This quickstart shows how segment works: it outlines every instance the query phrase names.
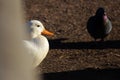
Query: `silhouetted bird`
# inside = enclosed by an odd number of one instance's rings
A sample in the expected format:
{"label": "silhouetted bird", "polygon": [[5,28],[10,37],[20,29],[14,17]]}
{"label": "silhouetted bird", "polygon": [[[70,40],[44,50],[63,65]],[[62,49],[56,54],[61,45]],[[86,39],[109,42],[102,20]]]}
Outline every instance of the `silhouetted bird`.
{"label": "silhouetted bird", "polygon": [[87,23],[87,28],[88,32],[91,36],[92,37],[96,40],[95,41],[98,39],[101,39],[101,41],[104,41],[104,39],[107,35],[108,37],[109,32],[110,33],[112,29],[112,24],[108,17],[107,16],[105,11],[104,8],[98,8],[98,10],[96,12],[95,16],[90,17]]}

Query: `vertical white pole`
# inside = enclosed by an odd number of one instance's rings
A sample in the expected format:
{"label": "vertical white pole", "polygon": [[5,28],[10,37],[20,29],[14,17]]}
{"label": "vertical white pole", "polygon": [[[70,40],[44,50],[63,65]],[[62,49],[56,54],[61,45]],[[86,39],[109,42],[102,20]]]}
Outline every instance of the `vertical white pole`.
{"label": "vertical white pole", "polygon": [[25,28],[23,24],[24,24],[21,2],[21,0],[0,0],[0,80],[35,80],[34,77],[32,70],[31,60],[31,56],[25,53],[27,52],[24,49],[22,42],[23,38],[27,37],[27,36],[24,29]]}

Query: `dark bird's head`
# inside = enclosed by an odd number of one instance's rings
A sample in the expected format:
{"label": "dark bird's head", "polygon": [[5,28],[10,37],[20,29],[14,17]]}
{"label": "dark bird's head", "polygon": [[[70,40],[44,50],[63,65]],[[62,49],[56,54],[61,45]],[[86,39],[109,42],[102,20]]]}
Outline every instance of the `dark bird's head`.
{"label": "dark bird's head", "polygon": [[96,17],[103,19],[105,22],[107,19],[107,17],[106,12],[104,8],[101,7],[97,9],[96,13]]}
{"label": "dark bird's head", "polygon": [[104,8],[101,7],[97,9],[96,14],[97,16],[101,16],[104,15],[105,11]]}

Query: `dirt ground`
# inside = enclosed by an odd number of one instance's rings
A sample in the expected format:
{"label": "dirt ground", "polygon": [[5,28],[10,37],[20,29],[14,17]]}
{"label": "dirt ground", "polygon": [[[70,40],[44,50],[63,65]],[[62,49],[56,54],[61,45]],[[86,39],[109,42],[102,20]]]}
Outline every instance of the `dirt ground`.
{"label": "dirt ground", "polygon": [[[50,45],[50,50],[47,56],[44,60],[40,65],[39,68],[46,76],[45,80],[78,80],[75,78],[79,76],[70,77],[75,71],[77,72],[81,72],[79,73],[85,80],[86,78],[84,77],[87,77],[93,80],[115,80],[119,78],[120,79],[119,75],[117,73],[118,71],[120,75],[120,34],[120,0],[24,0],[25,4],[25,10],[26,20],[36,19],[41,21],[47,29],[55,33],[55,35],[53,36],[45,36],[48,38]],[[104,7],[106,10],[107,14],[111,20],[113,27],[112,31],[111,32],[104,42],[100,43],[98,42],[96,46],[94,43],[94,41],[88,33],[86,29],[86,25],[87,21],[90,17],[91,16],[93,16],[98,8],[99,7]],[[93,76],[96,76],[96,72],[98,72],[97,76],[104,74],[108,74],[103,76],[100,79],[99,77],[94,79]],[[61,74],[68,74],[67,77]],[[52,75],[57,76],[56,78],[50,78],[54,76]],[[110,75],[113,75],[114,79],[112,79]],[[105,76],[110,76],[107,78],[103,77]],[[92,75],[92,78],[88,76]],[[57,75],[58,72],[60,76]],[[112,71],[114,72],[112,74],[111,70]],[[68,73],[72,72],[71,73],[71,74]],[[63,77],[65,78],[60,78]]]}

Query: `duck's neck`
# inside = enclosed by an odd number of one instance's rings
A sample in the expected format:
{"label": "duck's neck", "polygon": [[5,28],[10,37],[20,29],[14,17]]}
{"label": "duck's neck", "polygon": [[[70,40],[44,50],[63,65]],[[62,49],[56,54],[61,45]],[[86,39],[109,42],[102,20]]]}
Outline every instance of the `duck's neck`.
{"label": "duck's neck", "polygon": [[41,35],[37,36],[37,37],[32,39],[33,43],[35,44],[39,51],[40,49],[42,52],[43,53],[47,53],[49,49],[49,44],[47,38]]}

